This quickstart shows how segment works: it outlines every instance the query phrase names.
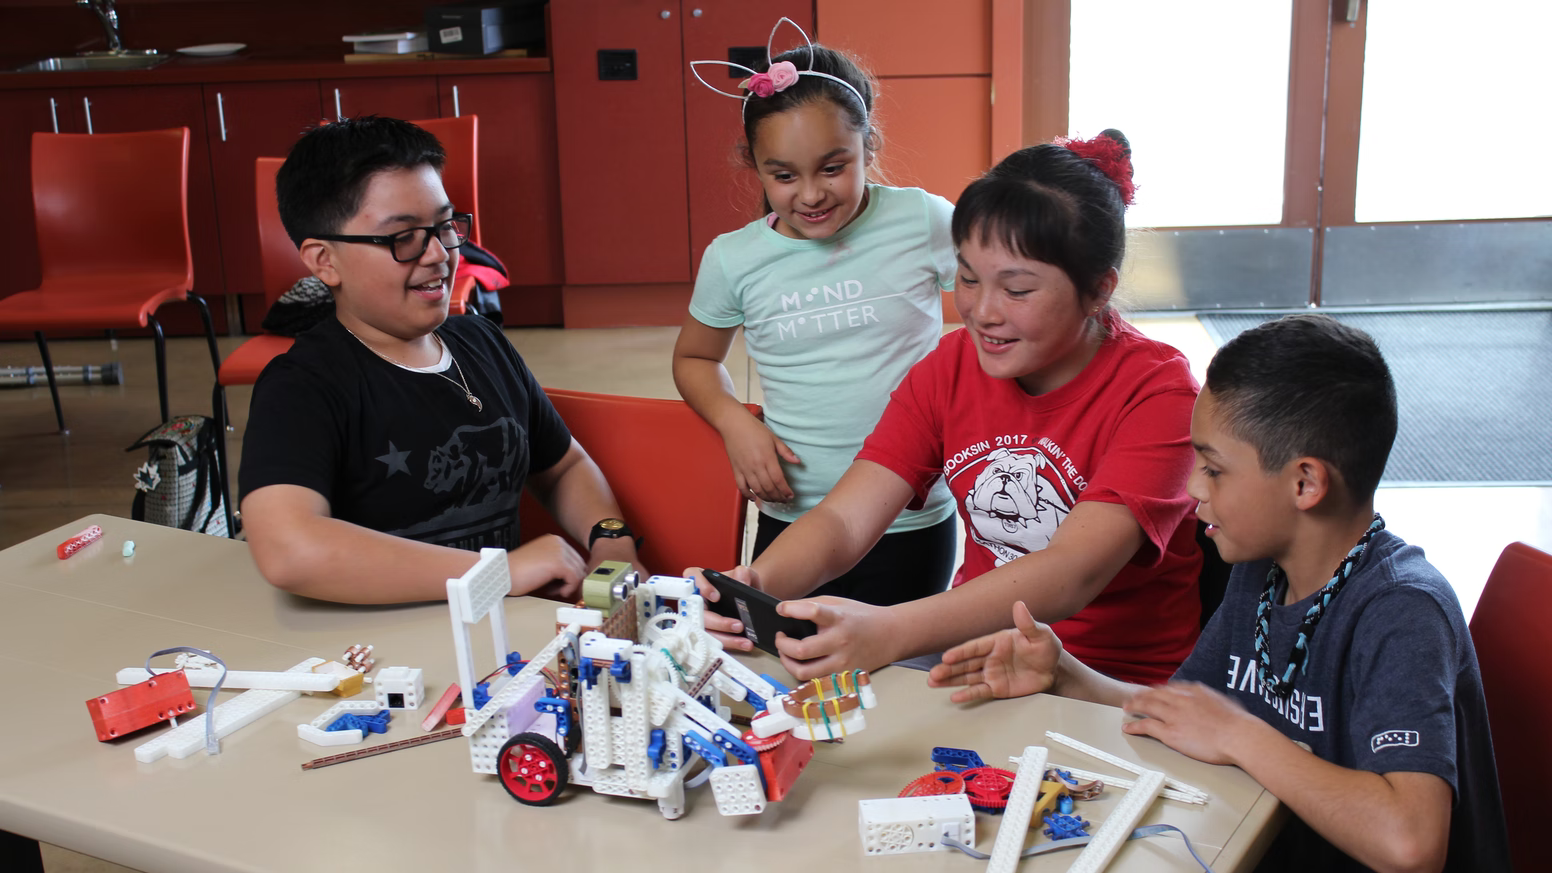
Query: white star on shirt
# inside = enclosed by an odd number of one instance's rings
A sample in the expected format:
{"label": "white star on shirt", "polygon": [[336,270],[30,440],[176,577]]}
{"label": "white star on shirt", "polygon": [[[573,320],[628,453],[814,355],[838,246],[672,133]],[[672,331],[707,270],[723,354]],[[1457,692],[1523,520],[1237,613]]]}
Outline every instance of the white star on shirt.
{"label": "white star on shirt", "polygon": [[398,451],[390,440],[387,454],[374,458],[388,465],[387,478],[401,471],[407,475],[411,473],[407,465],[407,459],[411,453],[410,451]]}

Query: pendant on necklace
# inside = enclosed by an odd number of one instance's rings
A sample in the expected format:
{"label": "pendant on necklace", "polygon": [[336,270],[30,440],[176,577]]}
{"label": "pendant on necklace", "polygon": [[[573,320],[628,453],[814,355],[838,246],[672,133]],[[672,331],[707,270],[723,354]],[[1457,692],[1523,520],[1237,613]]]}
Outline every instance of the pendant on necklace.
{"label": "pendant on necklace", "polygon": [[469,402],[473,405],[477,412],[483,412],[483,407],[482,402],[475,396],[470,393],[466,393],[466,396]]}

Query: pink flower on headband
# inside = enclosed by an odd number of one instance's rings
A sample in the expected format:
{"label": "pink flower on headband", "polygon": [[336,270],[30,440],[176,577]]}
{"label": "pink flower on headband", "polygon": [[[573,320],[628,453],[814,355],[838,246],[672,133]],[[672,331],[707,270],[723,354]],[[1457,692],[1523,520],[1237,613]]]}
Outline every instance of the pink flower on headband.
{"label": "pink flower on headband", "polygon": [[773,64],[767,73],[756,73],[738,85],[757,97],[766,98],[789,87],[798,81],[799,75],[798,71],[793,63],[785,61]]}
{"label": "pink flower on headband", "polygon": [[777,90],[774,85],[771,76],[765,73],[756,73],[739,85],[757,97],[767,98],[773,95]]}
{"label": "pink flower on headband", "polygon": [[768,75],[775,91],[779,93],[797,82],[799,77],[798,70],[792,62],[784,61],[770,65]]}

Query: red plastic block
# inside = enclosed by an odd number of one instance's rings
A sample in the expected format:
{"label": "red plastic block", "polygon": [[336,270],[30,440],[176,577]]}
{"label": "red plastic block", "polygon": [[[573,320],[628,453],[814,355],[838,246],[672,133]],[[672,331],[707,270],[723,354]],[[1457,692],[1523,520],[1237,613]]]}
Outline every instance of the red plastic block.
{"label": "red plastic block", "polygon": [[193,710],[196,706],[188,682],[183,670],[155,675],[144,682],[117,690],[105,695],[86,701],[99,741],[107,741],[131,733]]}
{"label": "red plastic block", "polygon": [[466,712],[464,707],[455,707],[447,711],[445,720],[447,724],[451,726],[464,724],[466,721]]}
{"label": "red plastic block", "polygon": [[790,735],[780,735],[771,738],[759,739],[747,731],[743,739],[757,750],[761,771],[765,781],[767,800],[774,803],[782,800],[794,784],[814,754],[813,743]]}

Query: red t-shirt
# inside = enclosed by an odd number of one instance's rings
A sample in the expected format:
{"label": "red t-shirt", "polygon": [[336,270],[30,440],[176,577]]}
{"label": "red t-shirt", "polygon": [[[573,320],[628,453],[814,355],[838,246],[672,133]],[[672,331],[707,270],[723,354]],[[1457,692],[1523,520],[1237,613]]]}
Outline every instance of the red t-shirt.
{"label": "red t-shirt", "polygon": [[1015,380],[989,377],[979,366],[973,341],[963,329],[945,336],[936,349],[907,374],[857,458],[884,465],[912,484],[919,503],[938,476],[946,476],[966,531],[965,559],[953,582],[957,586],[1046,545],[1075,503],[1094,500],[1126,506],[1141,526],[1146,542],[1090,605],[1052,627],[1068,651],[1100,672],[1134,682],[1166,681],[1192,649],[1198,632],[1200,607],[1197,585],[1202,556],[1195,540],[1194,502],[1184,491],[1194,461],[1188,428],[1197,386],[1184,355],[1167,345],[1149,339],[1118,318],[1108,321],[1111,335],[1080,374],[1068,384],[1041,396],[1028,396]]}

